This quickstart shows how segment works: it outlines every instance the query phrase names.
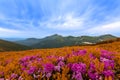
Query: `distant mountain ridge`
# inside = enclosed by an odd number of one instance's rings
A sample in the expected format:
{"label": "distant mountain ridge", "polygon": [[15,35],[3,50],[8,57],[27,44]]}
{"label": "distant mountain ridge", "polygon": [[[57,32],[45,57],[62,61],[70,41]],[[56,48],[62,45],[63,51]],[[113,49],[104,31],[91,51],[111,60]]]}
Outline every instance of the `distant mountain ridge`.
{"label": "distant mountain ridge", "polygon": [[0,39],[0,51],[18,51],[23,50],[32,49],[30,47],[23,45],[18,44],[13,42],[7,41]]}
{"label": "distant mountain ridge", "polygon": [[40,39],[34,38],[29,38],[24,40],[16,41],[16,43],[20,44],[34,48],[54,48],[68,46],[70,46],[83,45],[88,44],[94,44],[98,43],[102,41],[114,39],[118,38],[117,37],[109,34],[98,36],[81,36],[77,37],[71,36],[64,37],[60,35],[56,34],[53,35],[49,36],[48,36],[44,38]]}

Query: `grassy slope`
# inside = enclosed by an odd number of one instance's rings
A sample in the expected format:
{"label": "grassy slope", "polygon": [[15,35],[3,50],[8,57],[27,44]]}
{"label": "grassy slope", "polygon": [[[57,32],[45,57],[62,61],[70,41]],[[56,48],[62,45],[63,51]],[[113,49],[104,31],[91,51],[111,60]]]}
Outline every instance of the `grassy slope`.
{"label": "grassy slope", "polygon": [[31,48],[21,45],[11,42],[3,40],[0,40],[0,51],[13,51],[24,50],[29,49]]}

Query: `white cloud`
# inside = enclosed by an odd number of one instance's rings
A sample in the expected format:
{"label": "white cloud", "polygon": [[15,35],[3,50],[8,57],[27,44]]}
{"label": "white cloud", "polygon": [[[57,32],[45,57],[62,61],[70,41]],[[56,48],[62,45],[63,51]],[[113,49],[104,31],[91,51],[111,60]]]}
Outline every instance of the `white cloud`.
{"label": "white cloud", "polygon": [[22,31],[12,29],[4,28],[0,27],[0,37],[19,37],[21,34],[24,35]]}
{"label": "white cloud", "polygon": [[71,14],[67,14],[63,16],[60,16],[52,18],[49,20],[45,22],[40,23],[40,26],[46,26],[47,28],[61,30],[71,30],[82,29],[83,27],[84,19],[81,17],[75,17]]}
{"label": "white cloud", "polygon": [[1,35],[3,33],[18,33],[21,32],[16,30],[4,28],[0,27],[0,31]]}
{"label": "white cloud", "polygon": [[106,24],[100,26],[94,27],[83,32],[86,33],[93,34],[93,35],[97,34],[101,34],[112,33],[119,33],[120,31],[120,21],[115,21],[117,22],[113,22]]}

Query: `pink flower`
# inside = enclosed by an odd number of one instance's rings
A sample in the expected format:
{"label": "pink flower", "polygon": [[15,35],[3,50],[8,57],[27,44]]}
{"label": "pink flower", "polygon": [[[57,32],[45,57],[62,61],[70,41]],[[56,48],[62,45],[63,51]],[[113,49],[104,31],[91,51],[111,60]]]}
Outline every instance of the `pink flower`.
{"label": "pink flower", "polygon": [[72,63],[68,63],[67,65],[71,70],[71,68],[73,64]]}
{"label": "pink flower", "polygon": [[46,76],[47,78],[51,77],[52,74],[51,73],[47,73]]}
{"label": "pink flower", "polygon": [[21,76],[17,79],[20,80],[24,80]]}
{"label": "pink flower", "polygon": [[80,73],[85,73],[86,71],[86,65],[83,63],[74,63],[71,68],[72,71],[77,73],[82,72]]}
{"label": "pink flower", "polygon": [[104,61],[104,69],[106,69],[107,70],[109,66],[111,69],[114,69],[114,64],[115,64],[113,60],[107,60],[109,61]]}
{"label": "pink flower", "polygon": [[88,52],[85,50],[80,50],[76,52],[73,52],[74,55],[78,56],[78,55],[82,56],[86,54]]}
{"label": "pink flower", "polygon": [[4,78],[0,78],[0,80],[6,80]]}
{"label": "pink flower", "polygon": [[100,77],[100,76],[97,71],[96,72],[95,66],[92,62],[90,65],[90,67],[88,71],[88,75],[90,79],[94,80],[98,80]]}
{"label": "pink flower", "polygon": [[106,50],[101,50],[101,57],[107,58],[108,59],[112,59],[114,57],[110,55],[113,54],[113,53]]}
{"label": "pink flower", "polygon": [[90,79],[94,80],[98,80],[100,76],[96,71],[92,70],[88,70],[88,75]]}
{"label": "pink flower", "polygon": [[74,73],[72,77],[74,79],[75,78],[77,80],[83,80],[82,75],[81,73]]}
{"label": "pink flower", "polygon": [[58,66],[60,66],[62,67],[66,64],[62,61],[59,61],[61,62],[58,62]]}
{"label": "pink flower", "polygon": [[96,57],[91,53],[89,56],[91,59],[95,59]]}
{"label": "pink flower", "polygon": [[105,62],[105,61],[109,61],[109,59],[102,57],[100,57],[100,61]]}
{"label": "pink flower", "polygon": [[14,73],[12,74],[11,75],[10,79],[14,79],[18,77],[18,75]]}
{"label": "pink flower", "polygon": [[59,71],[60,73],[60,66],[55,66],[54,69],[55,71]]}
{"label": "pink flower", "polygon": [[64,57],[60,56],[58,59],[58,63],[60,61],[64,61],[66,59]]}
{"label": "pink flower", "polygon": [[114,72],[111,70],[105,70],[107,71],[103,71],[103,74],[107,77],[111,76],[114,77]]}
{"label": "pink flower", "polygon": [[29,73],[27,74],[32,74],[36,71],[36,67],[29,67],[31,68],[27,71]]}
{"label": "pink flower", "polygon": [[4,72],[0,72],[0,76],[4,76]]}
{"label": "pink flower", "polygon": [[48,63],[44,65],[44,72],[49,73],[53,71],[54,69],[54,65],[50,63]]}

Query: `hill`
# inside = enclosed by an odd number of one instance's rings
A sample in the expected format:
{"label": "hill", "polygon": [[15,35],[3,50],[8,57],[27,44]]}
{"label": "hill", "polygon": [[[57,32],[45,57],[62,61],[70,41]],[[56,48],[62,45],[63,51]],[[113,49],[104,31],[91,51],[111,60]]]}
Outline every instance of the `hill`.
{"label": "hill", "polygon": [[85,45],[88,44],[95,44],[99,42],[112,39],[116,39],[118,37],[109,34],[98,36],[82,36],[78,37],[70,36],[64,37],[60,35],[56,34],[55,35],[49,36],[41,39],[33,38],[29,38],[25,40],[16,41],[16,43],[20,44],[34,48],[54,48],[68,46]]}
{"label": "hill", "polygon": [[0,51],[13,51],[24,50],[31,49],[29,47],[15,43],[3,40],[0,39]]}

